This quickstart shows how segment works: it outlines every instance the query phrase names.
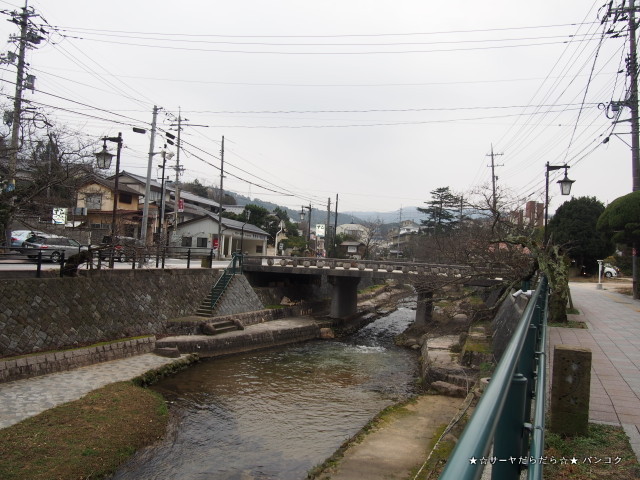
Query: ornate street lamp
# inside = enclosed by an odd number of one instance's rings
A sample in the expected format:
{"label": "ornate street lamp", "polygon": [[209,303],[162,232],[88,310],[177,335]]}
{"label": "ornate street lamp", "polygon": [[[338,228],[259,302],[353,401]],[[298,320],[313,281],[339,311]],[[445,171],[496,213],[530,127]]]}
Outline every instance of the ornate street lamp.
{"label": "ornate street lamp", "polygon": [[312,207],[310,203],[309,206],[303,206],[302,205],[300,214],[301,222],[304,221],[305,215],[305,209],[309,209],[308,228],[307,242],[307,246],[310,250],[311,246],[311,242],[310,244],[311,236],[311,215]]}
{"label": "ornate street lamp", "polygon": [[[113,155],[107,151],[106,142],[109,141],[117,143],[116,166],[116,170],[114,182],[114,192],[111,227],[111,242],[114,243],[116,234],[116,217],[119,192],[119,173],[121,152],[123,141],[121,131],[117,137],[103,137],[103,149],[101,152],[95,153],[97,165],[99,169],[108,169],[110,168]],[[113,267],[113,255],[110,261],[110,267]]]}
{"label": "ornate street lamp", "polygon": [[545,200],[544,227],[544,237],[543,246],[546,246],[548,239],[548,234],[547,230],[548,218],[549,190],[549,172],[552,171],[562,169],[564,168],[565,172],[564,178],[557,182],[560,186],[561,190],[561,194],[566,196],[570,194],[572,185],[575,181],[568,178],[567,171],[570,166],[566,165],[558,166],[553,166],[546,162],[546,177]]}

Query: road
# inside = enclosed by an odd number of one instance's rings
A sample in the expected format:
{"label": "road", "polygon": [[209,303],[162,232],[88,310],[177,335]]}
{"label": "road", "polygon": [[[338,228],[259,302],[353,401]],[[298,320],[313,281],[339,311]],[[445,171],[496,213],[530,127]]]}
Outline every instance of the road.
{"label": "road", "polygon": [[[0,254],[0,272],[18,271],[22,272],[29,271],[34,271],[34,276],[37,269],[37,260],[28,258],[24,255],[11,253],[13,254]],[[164,268],[166,269],[187,268],[187,259],[166,258]],[[42,261],[42,271],[59,270],[59,264],[48,261]],[[153,257],[141,268],[137,262],[134,268],[156,269],[156,264],[155,257]],[[114,262],[114,269],[132,269],[132,262]],[[214,260],[212,263],[212,268],[226,268],[231,261],[225,260],[218,261]],[[202,268],[200,258],[191,260],[189,268]],[[108,261],[102,261],[101,268],[108,269]],[[85,269],[87,265],[83,265],[79,268]],[[161,262],[157,268],[162,268]]]}

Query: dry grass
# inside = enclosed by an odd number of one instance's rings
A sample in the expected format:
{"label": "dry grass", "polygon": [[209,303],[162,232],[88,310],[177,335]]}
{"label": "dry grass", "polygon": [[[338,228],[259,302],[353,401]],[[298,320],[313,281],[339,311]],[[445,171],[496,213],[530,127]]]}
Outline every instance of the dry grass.
{"label": "dry grass", "polygon": [[[547,433],[545,455],[547,462],[544,468],[544,480],[590,480],[594,479],[603,480],[637,480],[640,476],[640,467],[624,430],[620,427],[596,424],[589,424],[588,435],[584,437],[580,436],[569,438],[564,438],[552,433]],[[574,458],[576,463],[571,463]]]}
{"label": "dry grass", "polygon": [[165,402],[159,395],[149,390],[138,387],[129,382],[120,382],[95,390],[79,400],[61,405],[0,431],[0,477],[4,480],[40,480],[99,479],[113,473],[119,465],[141,447],[152,443],[164,434],[168,417]]}

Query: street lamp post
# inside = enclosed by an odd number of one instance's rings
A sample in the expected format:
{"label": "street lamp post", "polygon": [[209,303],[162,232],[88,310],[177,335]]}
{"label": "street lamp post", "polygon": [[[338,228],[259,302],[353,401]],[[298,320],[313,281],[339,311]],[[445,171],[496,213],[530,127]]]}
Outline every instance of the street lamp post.
{"label": "street lamp post", "polygon": [[311,250],[311,216],[312,206],[310,203],[309,206],[302,206],[301,209],[300,215],[301,221],[304,221],[305,215],[305,209],[308,209],[309,211],[308,225],[307,246]]}
{"label": "street lamp post", "polygon": [[109,141],[117,143],[116,166],[116,170],[114,182],[114,194],[111,227],[111,241],[114,242],[116,234],[116,219],[119,191],[119,175],[121,152],[123,141],[121,131],[117,137],[103,137],[103,150],[95,154],[98,168],[103,169],[108,169],[110,168],[113,155],[107,151],[106,142]]}
{"label": "street lamp post", "polygon": [[565,177],[557,182],[560,186],[562,195],[569,195],[571,190],[572,184],[576,181],[568,179],[567,173],[567,169],[571,167],[567,165],[557,166],[552,166],[547,161],[546,166],[545,202],[544,225],[544,236],[543,247],[546,246],[548,239],[548,233],[547,229],[548,219],[549,190],[549,172],[554,170],[565,169]]}

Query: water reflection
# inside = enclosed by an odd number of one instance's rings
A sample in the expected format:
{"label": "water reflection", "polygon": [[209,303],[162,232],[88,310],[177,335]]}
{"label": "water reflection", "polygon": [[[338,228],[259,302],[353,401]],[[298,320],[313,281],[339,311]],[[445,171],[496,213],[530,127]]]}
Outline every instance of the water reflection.
{"label": "water reflection", "polygon": [[415,313],[407,308],[403,308],[371,324],[347,341],[314,341],[278,349],[206,361],[153,387],[172,403],[171,413],[177,417],[177,428],[162,443],[133,459],[112,478],[118,479],[303,479],[307,470],[332,454],[341,443],[359,430],[369,419],[386,406],[409,394],[415,377],[415,355],[391,345],[391,337],[405,328]]}

